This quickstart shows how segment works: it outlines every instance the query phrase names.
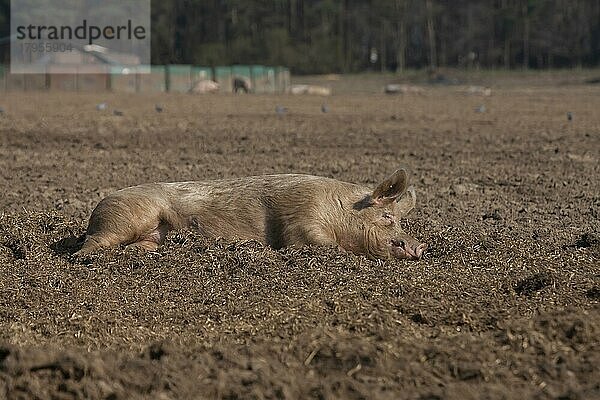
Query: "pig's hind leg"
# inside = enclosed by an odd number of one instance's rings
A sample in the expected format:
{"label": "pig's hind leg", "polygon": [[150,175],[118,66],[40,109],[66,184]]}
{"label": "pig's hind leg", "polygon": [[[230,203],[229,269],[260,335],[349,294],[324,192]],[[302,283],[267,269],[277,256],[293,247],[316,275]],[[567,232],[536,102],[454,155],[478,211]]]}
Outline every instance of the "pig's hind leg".
{"label": "pig's hind leg", "polygon": [[146,234],[142,236],[137,240],[131,244],[127,245],[127,248],[139,248],[150,251],[156,251],[159,245],[163,243],[168,232],[170,228],[167,223],[161,222],[157,227]]}
{"label": "pig's hind leg", "polygon": [[114,196],[103,199],[94,210],[91,215],[84,243],[78,254],[86,254],[102,248],[114,247],[119,245],[123,245],[143,248],[149,250],[155,250],[164,240],[170,226],[160,215],[165,210],[163,206],[147,196],[135,196],[119,197]]}
{"label": "pig's hind leg", "polygon": [[125,244],[127,248],[139,248],[151,251],[155,251],[163,242],[169,230],[169,226],[165,223],[160,223],[156,228],[151,229],[131,240],[129,235],[123,236],[110,232],[106,232],[100,231],[85,237],[85,242],[77,254],[87,254],[102,248],[107,248]]}

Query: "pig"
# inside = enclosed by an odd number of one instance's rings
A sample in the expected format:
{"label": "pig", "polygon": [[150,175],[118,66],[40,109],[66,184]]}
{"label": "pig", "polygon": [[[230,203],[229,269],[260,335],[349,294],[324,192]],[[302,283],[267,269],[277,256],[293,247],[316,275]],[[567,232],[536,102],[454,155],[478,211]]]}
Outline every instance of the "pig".
{"label": "pig", "polygon": [[190,90],[190,93],[199,94],[211,93],[215,93],[220,90],[220,86],[217,82],[210,80],[201,80],[196,82],[195,82]]}
{"label": "pig", "polygon": [[305,95],[303,94],[311,95],[330,96],[332,92],[330,88],[321,86],[313,85],[305,85],[302,84],[298,85],[292,85],[290,91],[291,94],[298,95]]}
{"label": "pig", "polygon": [[389,84],[385,86],[384,91],[387,94],[424,94],[424,89],[418,86],[411,85],[405,84]]}
{"label": "pig", "polygon": [[232,84],[233,88],[233,93],[238,93],[239,91],[243,91],[244,93],[248,93],[251,91],[252,87],[250,80],[244,77],[235,77],[233,80]]}
{"label": "pig", "polygon": [[286,174],[255,176],[236,179],[166,183],[151,183],[122,189],[102,199],[92,212],[79,254],[86,254],[104,247],[125,245],[154,251],[163,243],[168,231],[190,227],[197,230],[205,237],[256,240],[277,249],[288,246],[314,245],[335,246],[346,251],[367,256],[372,259],[420,259],[428,247],[404,232],[398,221],[415,207],[416,197],[414,189],[408,186],[408,175],[405,168],[397,170],[373,189],[324,177],[296,174]]}

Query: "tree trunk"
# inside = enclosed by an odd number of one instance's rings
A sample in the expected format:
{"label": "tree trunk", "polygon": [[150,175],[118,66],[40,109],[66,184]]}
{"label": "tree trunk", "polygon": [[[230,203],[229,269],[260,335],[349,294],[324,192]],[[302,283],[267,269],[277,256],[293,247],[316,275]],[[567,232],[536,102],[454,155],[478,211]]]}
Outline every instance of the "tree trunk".
{"label": "tree trunk", "polygon": [[345,37],[345,19],[346,15],[345,6],[345,1],[341,1],[340,6],[338,18],[338,24],[337,47],[337,59],[339,64],[338,68],[341,73],[346,73],[345,53],[344,49]]}
{"label": "tree trunk", "polygon": [[448,62],[448,57],[447,38],[449,37],[448,32],[448,28],[447,15],[444,13],[441,17],[440,25],[438,28],[438,35],[440,39],[440,49],[437,61],[440,67],[445,67]]}
{"label": "tree trunk", "polygon": [[509,30],[509,26],[508,19],[506,15],[507,11],[509,8],[508,0],[502,0],[501,6],[503,22],[503,35],[504,33],[503,42],[503,62],[505,70],[509,70],[511,66],[511,50],[510,45],[511,37],[511,33]]}
{"label": "tree trunk", "polygon": [[406,0],[396,0],[395,5],[397,15],[399,20],[398,21],[396,37],[397,41],[396,46],[397,51],[396,56],[397,68],[397,72],[404,72],[406,65],[406,56],[405,58],[407,42],[406,37],[406,19],[405,15],[406,11]]}
{"label": "tree trunk", "polygon": [[380,45],[381,49],[380,52],[380,62],[381,72],[385,72],[386,68],[387,59],[386,38],[386,25],[387,21],[385,19],[383,20],[382,21],[382,25],[380,41]]}
{"label": "tree trunk", "polygon": [[528,5],[526,1],[522,8],[523,14],[523,24],[524,22],[523,30],[523,69],[528,69],[529,63],[530,47],[529,49],[530,43],[530,20],[529,16]]}
{"label": "tree trunk", "polygon": [[427,18],[427,28],[429,47],[429,61],[431,71],[436,69],[437,61],[436,49],[435,40],[435,34],[433,16],[433,7],[432,0],[426,0]]}

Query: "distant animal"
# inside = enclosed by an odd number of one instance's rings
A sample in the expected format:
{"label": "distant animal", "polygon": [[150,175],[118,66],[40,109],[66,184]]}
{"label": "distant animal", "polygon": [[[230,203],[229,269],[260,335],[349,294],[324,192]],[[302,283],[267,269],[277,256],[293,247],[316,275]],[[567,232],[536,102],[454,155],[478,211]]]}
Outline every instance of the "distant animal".
{"label": "distant animal", "polygon": [[191,90],[190,88],[190,93],[198,94],[213,93],[220,91],[220,84],[214,81],[210,80],[199,80],[193,84]]}
{"label": "distant animal", "polygon": [[242,178],[193,182],[153,183],[122,189],[104,198],[92,212],[79,254],[86,254],[104,247],[126,245],[155,251],[171,230],[192,227],[206,237],[252,240],[260,241],[277,249],[294,245],[314,245],[337,246],[343,250],[380,259],[395,258],[420,259],[427,247],[404,232],[399,222],[415,205],[416,197],[414,189],[408,186],[408,175],[405,169],[399,169],[382,181],[375,189],[319,176],[292,174],[253,176]]}
{"label": "distant animal", "polygon": [[331,88],[315,85],[309,85],[299,84],[297,85],[292,85],[290,89],[290,93],[296,95],[301,95],[305,94],[309,95],[330,96],[332,92]]}
{"label": "distant animal", "polygon": [[406,94],[410,93],[415,94],[420,94],[424,93],[424,89],[418,86],[411,85],[405,84],[389,84],[385,86],[384,91],[387,94]]}
{"label": "distant animal", "polygon": [[114,109],[116,110],[113,110],[113,114],[116,116],[122,116],[125,114],[122,111],[118,110]]}
{"label": "distant animal", "polygon": [[107,103],[101,103],[96,105],[96,109],[99,111],[103,111],[107,109],[108,108]]}
{"label": "distant animal", "polygon": [[288,109],[285,107],[278,105],[277,105],[275,109],[275,112],[279,115],[283,115],[287,113]]}
{"label": "distant animal", "polygon": [[568,121],[572,121],[573,120],[573,116],[571,112],[567,112],[567,117]]}
{"label": "distant animal", "polygon": [[492,91],[490,87],[478,86],[470,86],[466,89],[466,93],[472,95],[480,95],[488,97],[492,95]]}
{"label": "distant animal", "polygon": [[233,92],[235,93],[239,93],[237,92],[242,91],[245,93],[249,93],[251,89],[251,84],[249,80],[243,77],[235,77],[233,80]]}
{"label": "distant animal", "polygon": [[321,112],[323,113],[327,113],[329,112],[329,108],[327,104],[322,104],[321,107]]}
{"label": "distant animal", "polygon": [[155,107],[155,111],[159,113],[163,112],[164,110],[163,106],[162,105],[156,104]]}

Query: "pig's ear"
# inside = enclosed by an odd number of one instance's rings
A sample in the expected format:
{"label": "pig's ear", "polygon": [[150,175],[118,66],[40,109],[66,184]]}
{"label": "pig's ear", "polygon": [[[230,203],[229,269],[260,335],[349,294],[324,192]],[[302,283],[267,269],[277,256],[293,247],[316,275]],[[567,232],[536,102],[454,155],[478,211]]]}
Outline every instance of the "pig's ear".
{"label": "pig's ear", "polygon": [[411,185],[406,191],[404,195],[396,200],[396,208],[397,212],[401,217],[407,214],[415,207],[416,201],[416,194],[414,189]]}
{"label": "pig's ear", "polygon": [[408,182],[408,176],[405,169],[398,169],[391,175],[378,185],[376,189],[373,192],[371,197],[373,205],[386,205],[391,203],[406,191]]}

